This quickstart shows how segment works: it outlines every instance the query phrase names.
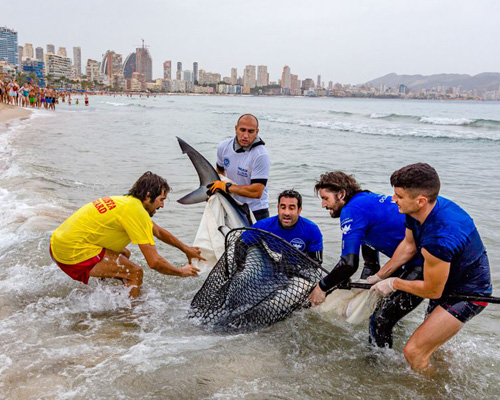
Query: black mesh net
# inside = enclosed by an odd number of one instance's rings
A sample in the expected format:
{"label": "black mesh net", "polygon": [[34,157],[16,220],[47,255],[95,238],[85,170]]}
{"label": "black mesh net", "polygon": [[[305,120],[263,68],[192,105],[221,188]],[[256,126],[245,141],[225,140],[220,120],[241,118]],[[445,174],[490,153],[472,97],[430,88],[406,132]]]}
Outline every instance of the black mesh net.
{"label": "black mesh net", "polygon": [[317,263],[282,239],[270,233],[252,228],[239,228],[230,231],[226,237],[226,248],[225,252],[208,276],[202,287],[192,301],[189,316],[198,319],[201,323],[225,330],[251,330],[271,325],[286,318],[305,303],[310,292],[321,278],[321,272]]}

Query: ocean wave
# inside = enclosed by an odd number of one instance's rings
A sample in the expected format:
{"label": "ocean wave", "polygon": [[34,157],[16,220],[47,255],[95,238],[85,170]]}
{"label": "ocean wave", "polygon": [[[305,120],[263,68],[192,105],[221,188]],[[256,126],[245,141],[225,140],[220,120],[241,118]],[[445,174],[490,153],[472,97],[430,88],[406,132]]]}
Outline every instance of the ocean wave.
{"label": "ocean wave", "polygon": [[109,105],[115,107],[135,107],[151,109],[160,109],[164,107],[142,104],[134,103],[122,103],[105,101],[101,101],[100,104],[104,104]]}
{"label": "ocean wave", "polygon": [[237,115],[241,114],[239,112],[231,111],[225,111],[217,110],[213,110],[212,113],[213,114],[231,115]]}
{"label": "ocean wave", "polygon": [[442,130],[416,127],[413,129],[409,129],[399,126],[392,127],[388,126],[383,127],[360,123],[343,121],[317,120],[304,120],[282,117],[263,116],[262,119],[271,122],[296,125],[321,129],[326,129],[344,132],[350,132],[362,134],[382,136],[396,136],[400,137],[411,136],[416,137],[449,139],[468,140],[483,140],[500,141],[500,132],[486,131],[462,131]]}
{"label": "ocean wave", "polygon": [[401,120],[416,121],[420,120],[421,117],[417,116],[400,114],[390,113],[373,113],[369,115],[370,120],[371,119],[380,119],[397,120]]}
{"label": "ocean wave", "polygon": [[355,115],[357,114],[349,112],[341,111],[329,110],[328,113],[332,114],[337,115],[350,116]]}
{"label": "ocean wave", "polygon": [[419,121],[423,123],[435,125],[443,125],[460,126],[464,126],[472,124],[472,123],[476,121],[471,119],[465,118],[457,118],[437,117],[421,117]]}
{"label": "ocean wave", "polygon": [[463,126],[496,129],[500,128],[500,120],[482,119],[456,118],[436,117],[421,117],[420,122],[428,124],[437,125]]}
{"label": "ocean wave", "polygon": [[103,104],[105,104],[117,107],[127,106],[130,104],[124,103],[120,103],[105,101],[101,101],[98,103]]}
{"label": "ocean wave", "polygon": [[413,122],[432,125],[453,126],[463,126],[475,128],[500,129],[500,120],[488,119],[460,118],[438,117],[433,117],[392,113],[379,113],[375,112],[368,115],[337,111],[331,111],[330,109],[329,113],[337,115],[352,116],[367,117],[370,119],[393,120]]}

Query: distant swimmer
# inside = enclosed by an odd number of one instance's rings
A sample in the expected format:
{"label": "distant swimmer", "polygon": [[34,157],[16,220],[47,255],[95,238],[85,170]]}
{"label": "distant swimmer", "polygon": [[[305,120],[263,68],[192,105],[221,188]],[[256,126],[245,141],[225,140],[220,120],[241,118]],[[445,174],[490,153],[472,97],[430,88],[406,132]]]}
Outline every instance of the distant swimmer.
{"label": "distant swimmer", "polygon": [[89,104],[89,99],[87,94],[85,94],[85,100],[84,98],[85,104],[85,106],[88,106]]}
{"label": "distant swimmer", "polygon": [[[453,297],[454,294],[473,294],[487,296],[491,295],[492,288],[488,256],[477,229],[471,217],[455,203],[439,196],[440,180],[436,170],[426,163],[417,163],[402,168],[391,175],[391,184],[394,188],[393,198],[402,214],[406,215],[406,228],[405,237],[388,263],[379,271],[378,276],[383,279],[371,288],[383,296],[391,295],[395,290],[430,299],[425,320],[415,331],[404,348],[404,355],[412,369],[421,371],[430,368],[430,356],[441,346],[458,333],[465,323],[483,310],[488,303],[461,300]],[[424,259],[424,271],[423,280],[409,281],[388,276],[420,251]]]}
{"label": "distant swimmer", "polygon": [[78,104],[79,106],[79,99],[77,98],[75,102],[77,106]]}
{"label": "distant swimmer", "polygon": [[[399,213],[396,205],[389,196],[377,194],[362,189],[352,174],[348,175],[341,171],[323,173],[315,186],[315,190],[322,200],[322,206],[329,211],[332,218],[340,218],[340,228],[342,232],[341,258],[329,274],[316,286],[310,296],[311,305],[316,306],[325,301],[326,292],[352,276],[358,270],[360,247],[364,262],[364,268],[361,274],[362,279],[368,278],[369,282],[377,278],[369,278],[379,272],[379,252],[391,258],[405,235],[404,216]],[[397,292],[380,304],[370,318],[370,342],[381,347],[392,347],[392,330],[396,323],[420,304],[423,299],[409,293]],[[422,278],[422,260],[417,256],[404,261],[405,266],[397,273],[402,279],[413,280]]]}
{"label": "distant swimmer", "polygon": [[[63,271],[72,278],[87,284],[90,277],[122,279],[125,285],[130,287],[130,296],[138,297],[143,279],[143,271],[141,267],[129,260],[130,252],[126,247],[130,242],[138,245],[146,260],[149,267],[162,274],[183,277],[197,276],[199,270],[190,264],[193,258],[203,259],[198,248],[186,245],[168,231],[154,223],[151,218],[164,204],[170,189],[166,180],[149,171],[140,176],[126,196],[102,197],[89,203],[78,210],[53,232],[50,243],[50,253],[52,258]],[[153,236],[165,243],[178,248],[186,254],[189,263],[182,267],[175,267],[159,255]]]}
{"label": "distant swimmer", "polygon": [[244,114],[239,118],[235,127],[235,137],[223,141],[219,146],[217,152],[217,172],[233,181],[232,185],[222,181],[216,181],[209,185],[209,193],[213,194],[217,189],[232,193],[235,199],[248,205],[257,220],[269,217],[268,193],[267,188],[270,166],[270,159],[263,140],[258,136],[259,130],[259,124],[257,118],[250,114]]}

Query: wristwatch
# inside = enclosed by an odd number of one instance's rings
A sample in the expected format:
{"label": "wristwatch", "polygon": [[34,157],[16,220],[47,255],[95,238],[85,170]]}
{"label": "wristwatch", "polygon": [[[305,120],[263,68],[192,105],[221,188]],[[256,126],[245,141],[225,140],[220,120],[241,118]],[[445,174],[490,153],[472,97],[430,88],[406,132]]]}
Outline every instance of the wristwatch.
{"label": "wristwatch", "polygon": [[226,184],[226,192],[228,193],[231,191],[229,190],[232,185],[232,183],[228,182]]}

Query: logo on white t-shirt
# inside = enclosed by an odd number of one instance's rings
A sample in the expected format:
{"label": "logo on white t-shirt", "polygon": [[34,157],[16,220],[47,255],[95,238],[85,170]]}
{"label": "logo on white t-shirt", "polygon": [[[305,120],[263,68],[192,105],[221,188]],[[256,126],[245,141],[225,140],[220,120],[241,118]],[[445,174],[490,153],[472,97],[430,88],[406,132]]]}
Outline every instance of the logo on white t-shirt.
{"label": "logo on white t-shirt", "polygon": [[230,163],[230,162],[229,158],[224,158],[223,162],[225,170],[226,169],[229,167]]}

